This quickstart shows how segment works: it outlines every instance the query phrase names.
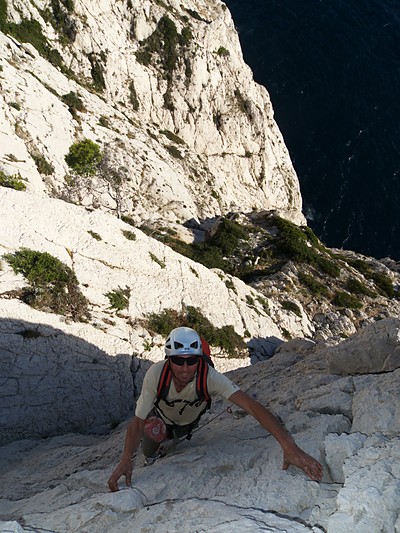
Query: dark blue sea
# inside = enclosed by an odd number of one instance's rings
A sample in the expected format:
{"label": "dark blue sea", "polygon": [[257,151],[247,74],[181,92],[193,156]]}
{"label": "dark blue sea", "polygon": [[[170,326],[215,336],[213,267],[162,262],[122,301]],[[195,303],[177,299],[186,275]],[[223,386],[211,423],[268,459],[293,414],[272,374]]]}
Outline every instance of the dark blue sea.
{"label": "dark blue sea", "polygon": [[400,0],[225,0],[233,16],[240,38],[245,60],[253,70],[255,80],[268,88],[274,108],[276,120],[282,132],[300,181],[305,213],[309,225],[327,246],[349,249],[378,258],[389,256],[400,261]]}

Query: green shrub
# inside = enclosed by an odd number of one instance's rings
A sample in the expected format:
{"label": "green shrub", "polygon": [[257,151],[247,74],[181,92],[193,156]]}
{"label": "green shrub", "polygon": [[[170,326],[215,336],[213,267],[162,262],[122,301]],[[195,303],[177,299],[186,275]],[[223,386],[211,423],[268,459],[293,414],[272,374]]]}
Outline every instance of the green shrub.
{"label": "green shrub", "polygon": [[71,316],[75,320],[84,320],[90,317],[87,300],[80,292],[75,274],[69,267],[56,258],[47,253],[23,248],[13,254],[7,254],[3,256],[16,273],[21,273],[29,283],[29,286],[22,291],[22,300],[33,307],[40,309],[49,310],[59,314]]}
{"label": "green shrub", "polygon": [[94,89],[101,92],[106,88],[106,84],[104,76],[104,67],[100,60],[96,56],[94,53],[89,53],[88,58],[91,65],[91,75],[93,82]]}
{"label": "green shrub", "polygon": [[334,295],[332,302],[335,306],[344,308],[355,309],[362,309],[362,304],[359,299],[352,295],[346,292],[338,291]]}
{"label": "green shrub", "polygon": [[[153,33],[140,43],[140,48],[136,53],[136,58],[138,62],[146,66],[153,65],[159,67],[163,76],[167,81],[167,88],[164,97],[164,107],[170,110],[174,109],[172,98],[172,84],[173,74],[178,62],[179,56],[183,57],[186,67],[185,71],[187,78],[191,72],[190,65],[184,56],[184,52],[183,47],[187,46],[192,37],[190,29],[185,27],[179,35],[175,24],[168,16],[164,15],[159,21],[156,28]],[[154,60],[153,55],[158,55],[158,61]]]}
{"label": "green shrub", "polygon": [[13,189],[20,191],[25,191],[26,189],[26,184],[25,184],[23,179],[19,174],[17,175],[7,175],[2,171],[0,171],[0,186]]}
{"label": "green shrub", "polygon": [[164,135],[170,140],[178,144],[180,144],[184,145],[186,143],[181,138],[172,132],[168,130],[160,130],[160,133]]}
{"label": "green shrub", "polygon": [[92,236],[95,240],[100,241],[102,240],[101,236],[97,233],[91,230],[86,231]]}
{"label": "green shrub", "polygon": [[102,127],[107,128],[109,128],[109,121],[107,117],[102,115],[99,119],[99,123]]}
{"label": "green shrub", "polygon": [[191,9],[185,8],[184,8],[188,14],[189,14],[195,19],[202,22],[209,23],[207,20],[202,18],[197,11]]}
{"label": "green shrub", "polygon": [[135,223],[132,217],[131,217],[127,215],[122,215],[121,218],[122,221],[134,227],[135,227]]}
{"label": "green shrub", "polygon": [[246,349],[246,345],[242,337],[235,332],[233,326],[224,326],[221,328],[217,328],[202,314],[200,310],[189,305],[184,311],[178,312],[176,310],[168,309],[159,314],[153,314],[149,315],[145,325],[153,332],[166,336],[174,328],[182,326],[190,327],[194,329],[213,346],[217,346],[221,348],[231,357],[239,357],[247,355]]}
{"label": "green shrub", "polygon": [[368,289],[365,285],[358,280],[354,278],[349,278],[346,284],[346,290],[351,293],[365,295],[370,297],[374,297],[375,295],[372,291]]}
{"label": "green shrub", "polygon": [[134,110],[137,111],[139,108],[139,100],[138,100],[136,91],[135,86],[133,81],[131,81],[129,85],[129,100]]}
{"label": "green shrub", "polygon": [[21,109],[21,104],[18,102],[10,102],[8,105],[13,108],[17,110],[18,111],[22,110]]}
{"label": "green shrub", "polygon": [[235,89],[234,94],[239,110],[246,115],[250,122],[254,119],[253,118],[251,106],[251,101],[248,99],[244,98],[239,89]]}
{"label": "green shrub", "polygon": [[[174,238],[170,235],[160,234],[149,228],[147,233],[170,247],[177,252],[209,268],[217,268],[222,270],[227,273],[234,274],[234,268],[229,259],[237,250],[241,241],[247,241],[249,238],[248,230],[236,222],[223,218],[215,234],[207,242],[189,244]],[[146,233],[146,228],[142,227],[140,229]]]}
{"label": "green shrub", "polygon": [[53,65],[61,68],[63,64],[61,56],[58,51],[52,48],[42,32],[41,24],[36,20],[23,18],[19,24],[7,22],[7,3],[3,0],[0,6],[0,30],[4,33],[12,35],[19,42],[32,44],[41,56],[48,60]]}
{"label": "green shrub", "polygon": [[180,151],[175,146],[171,145],[167,146],[166,147],[167,151],[169,152],[171,156],[177,159],[183,159],[183,157]]}
{"label": "green shrub", "polygon": [[345,258],[346,261],[349,265],[357,270],[362,274],[367,277],[371,272],[371,268],[366,261],[359,259],[352,260],[354,259],[346,260]]}
{"label": "green shrub", "polygon": [[122,230],[122,233],[127,239],[132,241],[136,240],[136,234],[134,232],[126,230]]}
{"label": "green shrub", "polygon": [[110,309],[114,309],[118,311],[121,311],[128,308],[129,303],[129,299],[131,291],[129,287],[124,288],[118,287],[119,288],[104,294],[109,299],[110,305]]}
{"label": "green shrub", "polygon": [[30,154],[34,161],[36,165],[37,169],[40,174],[47,175],[52,175],[54,172],[54,166],[46,160],[46,159],[42,154],[38,153],[32,153]]}
{"label": "green shrub", "polygon": [[231,279],[229,279],[225,281],[225,285],[228,289],[233,291],[233,292],[237,294],[237,291],[235,285]]}
{"label": "green shrub", "polygon": [[158,264],[161,268],[165,268],[166,266],[165,262],[159,259],[156,255],[151,252],[149,252],[149,254],[152,260]]}
{"label": "green shrub", "polygon": [[85,139],[70,146],[68,154],[65,156],[65,160],[70,168],[79,175],[92,176],[96,173],[98,165],[102,158],[102,153],[99,146],[89,139]]}
{"label": "green shrub", "polygon": [[[286,220],[279,217],[274,217],[274,224],[277,226],[279,233],[275,241],[275,245],[278,251],[292,260],[299,263],[303,262],[314,266],[333,277],[339,276],[340,270],[338,264],[324,256],[322,250],[325,250],[319,242],[314,234],[309,228],[305,230]],[[317,245],[319,252],[314,249]]]}
{"label": "green shrub", "polygon": [[373,272],[369,277],[373,280],[375,284],[382,294],[383,294],[389,298],[393,298],[395,294],[394,287],[392,282],[390,278],[386,275],[380,272]]}
{"label": "green shrub", "polygon": [[189,27],[187,26],[186,26],[182,28],[181,34],[179,37],[179,41],[182,46],[188,46],[191,41],[192,41],[193,37],[193,35]]}
{"label": "green shrub", "polygon": [[301,272],[298,275],[299,281],[315,296],[321,296],[325,298],[329,296],[329,291],[327,287],[323,284],[319,282],[311,275]]}
{"label": "green shrub", "polygon": [[287,300],[286,300],[282,302],[281,305],[283,309],[294,313],[298,316],[301,317],[301,310],[299,306],[295,303],[291,301]]}
{"label": "green shrub", "polygon": [[226,57],[230,55],[230,51],[225,48],[226,47],[220,46],[217,51],[217,55],[219,56]]}
{"label": "green shrub", "polygon": [[72,1],[68,0],[67,1],[61,0],[62,3],[67,10],[67,13],[61,6],[59,0],[51,0],[50,4],[52,11],[52,18],[50,21],[55,29],[59,34],[60,41],[64,44],[72,43],[76,40],[77,30],[76,23],[69,15],[73,10],[74,6]]}
{"label": "green shrub", "polygon": [[74,118],[78,115],[76,113],[77,111],[81,112],[85,110],[85,108],[82,100],[77,93],[76,93],[72,91],[68,93],[61,96],[61,98],[62,102],[66,104],[68,107],[68,109],[71,114]]}

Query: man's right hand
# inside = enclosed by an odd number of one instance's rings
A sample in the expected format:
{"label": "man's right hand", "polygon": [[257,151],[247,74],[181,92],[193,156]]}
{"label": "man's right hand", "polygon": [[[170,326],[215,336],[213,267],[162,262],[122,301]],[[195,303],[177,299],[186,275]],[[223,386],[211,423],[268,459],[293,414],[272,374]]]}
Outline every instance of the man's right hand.
{"label": "man's right hand", "polygon": [[132,460],[128,458],[129,459],[121,459],[117,466],[110,477],[108,483],[109,488],[113,493],[119,490],[118,484],[118,480],[124,475],[126,479],[126,483],[127,487],[131,487],[132,469]]}

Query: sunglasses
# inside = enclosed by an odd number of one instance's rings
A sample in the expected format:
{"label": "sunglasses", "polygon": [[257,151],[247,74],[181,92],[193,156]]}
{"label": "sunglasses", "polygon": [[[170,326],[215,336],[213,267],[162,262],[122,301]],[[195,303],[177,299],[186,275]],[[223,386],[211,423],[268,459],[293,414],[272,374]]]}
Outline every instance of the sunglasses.
{"label": "sunglasses", "polygon": [[188,357],[174,356],[170,356],[169,358],[173,364],[177,365],[178,366],[182,366],[186,363],[189,366],[193,366],[198,363],[199,359],[198,357],[194,356]]}

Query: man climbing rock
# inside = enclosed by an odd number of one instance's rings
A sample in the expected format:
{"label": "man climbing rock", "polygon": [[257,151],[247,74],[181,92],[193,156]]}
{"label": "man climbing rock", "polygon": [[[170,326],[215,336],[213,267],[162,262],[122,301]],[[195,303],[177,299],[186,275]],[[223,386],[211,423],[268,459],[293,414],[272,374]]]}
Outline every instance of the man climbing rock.
{"label": "man climbing rock", "polygon": [[114,492],[118,490],[118,480],[125,475],[127,487],[131,485],[132,469],[132,458],[141,441],[147,464],[163,454],[163,443],[185,436],[190,438],[201,417],[210,405],[212,397],[218,395],[233,403],[254,417],[279,443],[283,452],[283,467],[285,471],[291,464],[299,467],[313,480],[320,481],[322,477],[322,466],[313,458],[297,446],[293,438],[271,412],[244,392],[228,378],[214,369],[211,360],[204,350],[204,344],[196,331],[185,327],[180,327],[171,331],[165,345],[166,360],[156,363],[150,367],[144,379],[141,394],[137,402],[135,415],[127,428],[123,455],[108,481],[109,489]]}

